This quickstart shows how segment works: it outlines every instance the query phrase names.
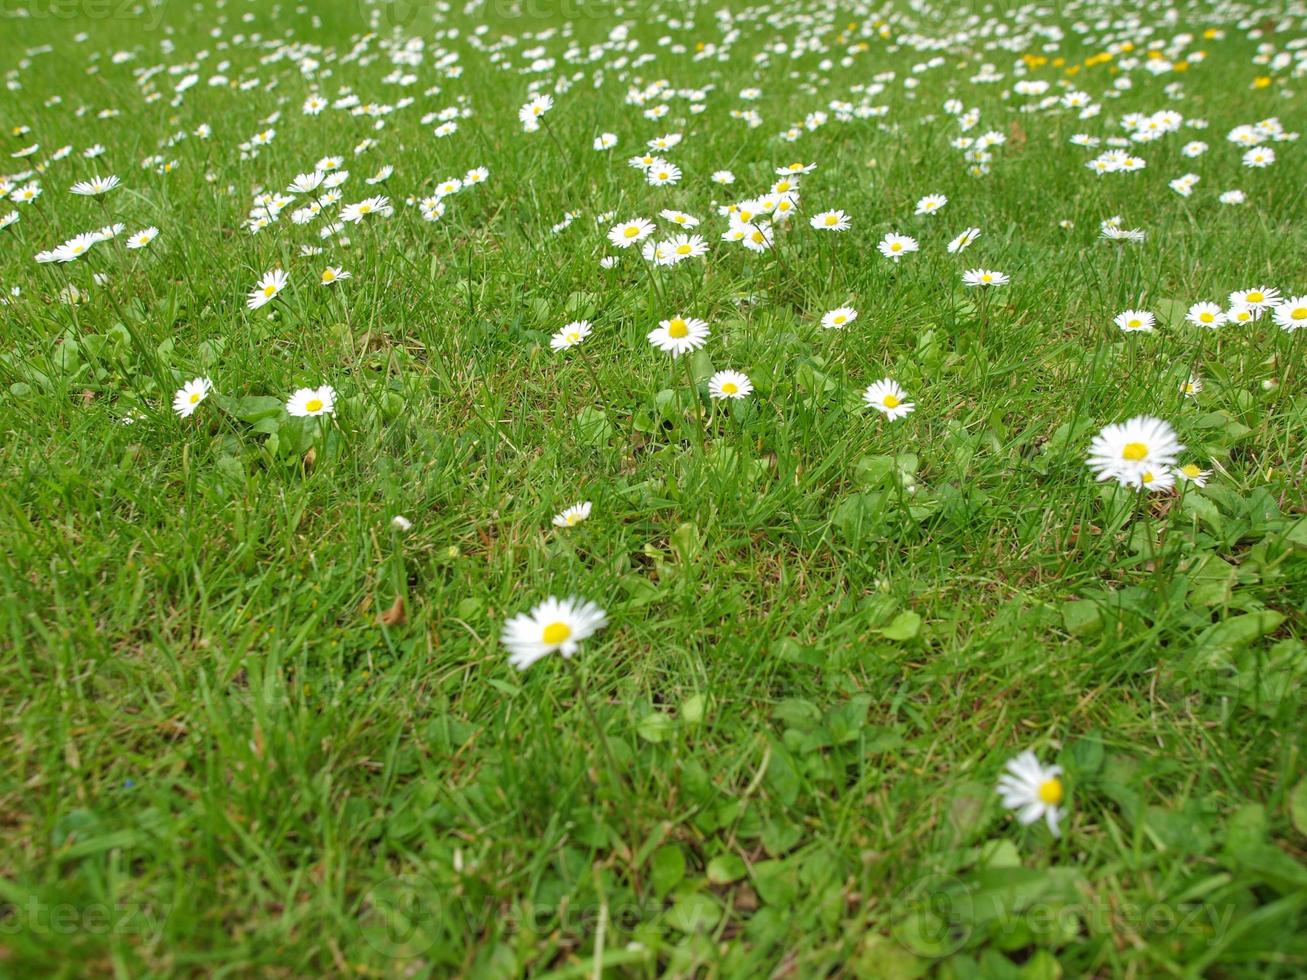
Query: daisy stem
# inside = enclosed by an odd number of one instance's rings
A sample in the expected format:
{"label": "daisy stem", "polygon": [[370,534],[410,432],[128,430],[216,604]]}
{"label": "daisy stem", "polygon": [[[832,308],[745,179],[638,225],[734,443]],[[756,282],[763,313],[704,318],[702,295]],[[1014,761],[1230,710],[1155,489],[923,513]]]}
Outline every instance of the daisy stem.
{"label": "daisy stem", "polygon": [[701,402],[697,385],[694,379],[690,357],[685,357],[683,361],[691,398],[694,406],[699,447],[702,456],[705,451],[705,436]]}

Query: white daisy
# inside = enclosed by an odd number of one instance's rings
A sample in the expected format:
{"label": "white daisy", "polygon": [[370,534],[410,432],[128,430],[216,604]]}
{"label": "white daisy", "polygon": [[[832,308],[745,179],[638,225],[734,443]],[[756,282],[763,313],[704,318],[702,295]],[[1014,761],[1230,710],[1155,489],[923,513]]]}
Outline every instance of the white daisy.
{"label": "white daisy", "polygon": [[1029,825],[1043,818],[1054,836],[1060,836],[1058,823],[1062,815],[1060,807],[1064,797],[1064,790],[1060,777],[1062,770],[1059,766],[1042,766],[1033,752],[1025,751],[1007,763],[1004,774],[1000,777],[997,790],[1005,807],[1017,812],[1017,818],[1022,825]]}
{"label": "white daisy", "polygon": [[581,642],[605,626],[607,621],[605,611],[592,602],[576,597],[560,600],[551,596],[527,613],[519,614],[505,623],[501,636],[501,643],[510,650],[510,664],[522,671],[555,650],[568,659],[578,651]]}

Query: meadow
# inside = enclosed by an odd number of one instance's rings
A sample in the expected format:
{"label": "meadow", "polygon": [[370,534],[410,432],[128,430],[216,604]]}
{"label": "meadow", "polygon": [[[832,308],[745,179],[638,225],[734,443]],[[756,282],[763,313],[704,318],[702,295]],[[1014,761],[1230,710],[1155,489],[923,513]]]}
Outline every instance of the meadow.
{"label": "meadow", "polygon": [[1307,974],[1307,390],[1307,166],[1300,137],[1307,97],[1307,7],[1267,3],[613,2],[494,0],[490,3],[6,0],[0,22],[0,640],[0,977],[542,977],[1300,977]]}

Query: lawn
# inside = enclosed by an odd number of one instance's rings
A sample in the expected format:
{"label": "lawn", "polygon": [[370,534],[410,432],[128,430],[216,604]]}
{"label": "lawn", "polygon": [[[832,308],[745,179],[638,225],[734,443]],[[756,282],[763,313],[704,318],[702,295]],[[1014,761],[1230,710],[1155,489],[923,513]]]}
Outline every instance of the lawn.
{"label": "lawn", "polygon": [[0,977],[543,977],[1300,977],[1307,974],[1307,712],[1307,160],[1307,14],[1278,4],[680,3],[158,2],[10,0],[0,15],[0,481]]}

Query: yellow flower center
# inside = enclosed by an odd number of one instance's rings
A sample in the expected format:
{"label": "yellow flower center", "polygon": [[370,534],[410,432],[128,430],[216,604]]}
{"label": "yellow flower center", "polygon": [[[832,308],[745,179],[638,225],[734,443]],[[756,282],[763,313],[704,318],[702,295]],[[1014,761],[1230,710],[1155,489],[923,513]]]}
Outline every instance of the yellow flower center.
{"label": "yellow flower center", "polygon": [[1140,476],[1141,483],[1147,485],[1155,481],[1155,477],[1152,471],[1146,471]]}
{"label": "yellow flower center", "polygon": [[544,629],[542,637],[544,643],[552,645],[557,645],[566,641],[572,634],[572,629],[568,624],[561,622],[555,622],[547,625]]}
{"label": "yellow flower center", "polygon": [[825,221],[826,225],[833,226],[837,224],[839,219],[836,215],[828,215]]}
{"label": "yellow flower center", "polygon": [[568,343],[573,344],[579,341],[580,337],[578,332],[570,332],[565,335],[565,339]]}
{"label": "yellow flower center", "polygon": [[1183,466],[1181,470],[1188,478],[1195,478],[1200,475],[1201,471],[1199,467],[1195,464],[1191,463]]}
{"label": "yellow flower center", "polygon": [[[578,519],[577,515],[573,514],[566,515],[566,523],[570,526],[575,525]],[[566,626],[561,627],[565,630],[567,630]]]}
{"label": "yellow flower center", "polygon": [[737,385],[732,382],[724,382],[721,387],[722,394],[732,395],[738,393],[739,390]]}
{"label": "yellow flower center", "polygon": [[682,244],[676,247],[676,252],[681,255],[687,255],[691,253],[692,249],[690,245],[686,244]]}
{"label": "yellow flower center", "polygon": [[883,403],[884,407],[892,409],[898,407],[900,403],[900,399],[896,396],[892,394],[888,394],[884,396]]}
{"label": "yellow flower center", "polygon": [[672,319],[669,323],[667,334],[672,338],[679,339],[686,337],[689,332],[688,325],[684,319],[678,317]]}
{"label": "yellow flower center", "polygon": [[1137,318],[1132,318],[1127,321],[1127,327],[1132,329],[1136,329],[1142,326],[1142,321]]}
{"label": "yellow flower center", "polygon": [[896,242],[890,245],[891,250],[896,252],[901,250],[902,245]]}
{"label": "yellow flower center", "polygon": [[1054,777],[1041,783],[1038,789],[1038,796],[1040,801],[1048,805],[1057,805],[1063,800],[1063,789],[1061,781]]}
{"label": "yellow flower center", "polygon": [[753,242],[759,244],[763,243],[765,241],[765,237],[761,231],[754,230],[750,237]]}
{"label": "yellow flower center", "polygon": [[1122,458],[1129,461],[1136,462],[1140,461],[1146,458],[1148,454],[1148,448],[1146,444],[1139,442],[1130,442],[1123,447]]}
{"label": "yellow flower center", "polygon": [[271,298],[276,294],[277,288],[274,284],[270,284],[264,287],[263,292],[264,296]]}
{"label": "yellow flower center", "polygon": [[1213,314],[1209,312],[1204,312],[1199,315],[1200,320],[1205,323],[1209,323],[1213,322],[1214,318]]}
{"label": "yellow flower center", "polygon": [[629,238],[635,237],[639,232],[639,228],[635,226],[628,226],[623,232],[624,237]]}
{"label": "yellow flower center", "polygon": [[322,281],[325,283],[333,281],[335,278],[335,273],[330,270],[325,270],[322,274]]}
{"label": "yellow flower center", "polygon": [[321,411],[324,406],[324,402],[320,399],[316,398],[312,398],[306,402],[304,407],[307,412],[313,413]]}
{"label": "yellow flower center", "polygon": [[1248,302],[1255,303],[1260,303],[1265,299],[1264,294],[1260,291],[1250,291],[1247,295]]}
{"label": "yellow flower center", "polygon": [[1307,319],[1307,306],[1302,307],[1295,307],[1290,313],[1291,318],[1295,320],[1302,320]]}
{"label": "yellow flower center", "polygon": [[839,325],[844,323],[847,319],[845,315],[841,314],[833,317],[832,320],[833,323]]}
{"label": "yellow flower center", "polygon": [[982,282],[988,283],[992,281],[992,276],[987,273],[981,276]]}
{"label": "yellow flower center", "polygon": [[198,403],[201,399],[201,394],[198,392],[192,392],[189,397],[189,403],[194,404]]}

